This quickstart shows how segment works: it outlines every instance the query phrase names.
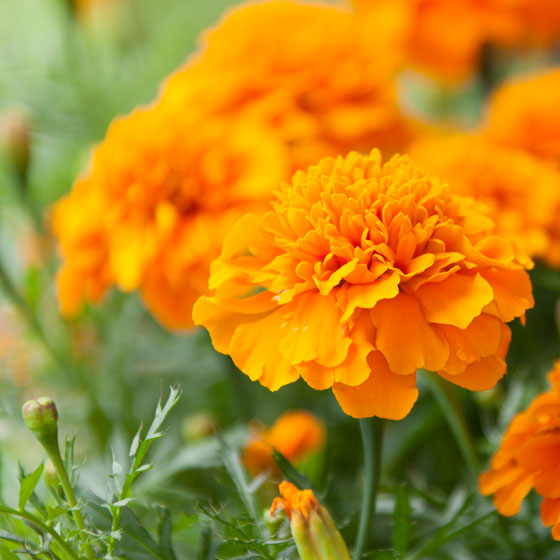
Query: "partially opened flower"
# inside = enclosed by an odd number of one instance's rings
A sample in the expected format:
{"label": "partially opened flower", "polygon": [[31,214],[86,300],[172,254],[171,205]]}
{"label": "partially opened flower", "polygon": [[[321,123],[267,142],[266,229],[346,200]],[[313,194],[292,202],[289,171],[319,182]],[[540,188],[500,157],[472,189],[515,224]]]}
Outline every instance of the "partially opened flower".
{"label": "partially opened flower", "polygon": [[513,516],[519,512],[523,500],[533,488],[543,499],[541,505],[541,518],[544,526],[552,526],[552,535],[555,540],[560,540],[560,361],[558,361],[549,375],[552,388],[536,397],[526,410],[516,415],[506,431],[498,449],[492,458],[489,471],[481,475],[479,480],[480,490],[484,495],[493,495],[493,500],[498,512],[505,516]]}
{"label": "partially opened flower", "polygon": [[243,462],[250,472],[255,475],[266,470],[275,470],[275,463],[273,457],[273,448],[279,452],[291,462],[297,462],[320,450],[324,443],[325,437],[325,427],[314,415],[306,411],[293,410],[286,412],[279,417],[270,428],[266,429],[259,425],[254,426],[249,439],[243,451]]}
{"label": "partially opened flower", "polygon": [[490,216],[496,223],[496,231],[504,237],[515,240],[530,256],[542,258],[553,266],[560,266],[560,224],[558,218],[560,214],[560,172],[552,163],[543,161],[520,149],[500,146],[480,136],[465,135],[437,138],[424,138],[415,143],[410,152],[413,160],[427,171],[447,181],[455,193],[476,198],[488,206]]}
{"label": "partially opened flower", "polygon": [[301,560],[351,560],[346,545],[328,512],[317,500],[312,490],[307,489],[299,490],[291,483],[284,480],[279,486],[280,498],[275,498],[271,507],[271,515],[279,509],[284,510],[290,522],[291,531]]}
{"label": "partially opened flower", "polygon": [[212,265],[210,286],[214,294],[198,299],[193,312],[194,323],[206,326],[218,351],[229,354],[239,369],[273,391],[302,377],[313,389],[332,389],[344,411],[355,417],[380,416],[397,420],[406,416],[417,399],[416,370],[424,367],[467,389],[482,390],[492,387],[506,372],[505,358],[511,333],[504,323],[522,315],[533,303],[530,281],[525,269],[532,264],[515,245],[493,233],[494,225],[473,200],[453,195],[447,185],[426,175],[406,158],[396,156],[384,164],[376,149],[366,156],[352,153],[343,158],[326,158],[305,172],[300,171],[277,192],[271,210],[260,220],[249,214],[240,220],[227,237],[221,256]]}
{"label": "partially opened flower", "polygon": [[551,160],[556,163],[560,163],[560,113],[558,109],[560,102],[560,68],[556,67],[539,73],[510,80],[502,85],[493,94],[486,114],[485,132],[491,139],[503,145],[523,148],[539,157]]}
{"label": "partially opened flower", "polygon": [[70,195],[55,206],[53,227],[64,261],[58,277],[58,291],[62,312],[69,317],[79,312],[85,302],[98,302],[113,284],[125,292],[139,290],[147,306],[163,324],[173,329],[191,326],[192,305],[198,296],[206,293],[210,261],[218,255],[225,236],[235,221],[247,211],[260,212],[259,206],[270,199],[272,190],[295,170],[329,154],[381,145],[391,152],[408,138],[407,126],[397,106],[391,55],[379,56],[370,39],[357,32],[353,15],[338,8],[287,1],[277,1],[244,6],[231,13],[207,37],[199,51],[164,84],[158,101],[112,123],[103,142],[95,148],[89,169],[77,180]]}

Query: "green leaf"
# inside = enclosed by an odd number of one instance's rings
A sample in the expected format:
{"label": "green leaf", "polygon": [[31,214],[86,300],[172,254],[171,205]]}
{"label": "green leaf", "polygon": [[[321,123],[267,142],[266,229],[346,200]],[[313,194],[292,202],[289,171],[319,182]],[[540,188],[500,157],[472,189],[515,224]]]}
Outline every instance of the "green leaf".
{"label": "green leaf", "polygon": [[280,452],[273,448],[273,459],[285,478],[290,482],[291,482],[300,489],[310,489],[314,491],[313,484],[304,474],[299,472]]}
{"label": "green leaf", "polygon": [[397,489],[395,505],[393,516],[393,522],[392,545],[399,558],[403,558],[407,551],[411,532],[411,517],[412,509],[409,500],[409,491],[406,485],[402,485]]}
{"label": "green leaf", "polygon": [[172,544],[172,524],[171,519],[168,508],[162,508],[162,514],[159,526],[159,533],[161,546],[165,554],[166,560],[176,560]]}
{"label": "green leaf", "polygon": [[33,493],[36,486],[42,474],[45,465],[41,462],[37,469],[29,475],[21,479],[20,485],[18,505],[18,510],[23,510],[26,504]]}

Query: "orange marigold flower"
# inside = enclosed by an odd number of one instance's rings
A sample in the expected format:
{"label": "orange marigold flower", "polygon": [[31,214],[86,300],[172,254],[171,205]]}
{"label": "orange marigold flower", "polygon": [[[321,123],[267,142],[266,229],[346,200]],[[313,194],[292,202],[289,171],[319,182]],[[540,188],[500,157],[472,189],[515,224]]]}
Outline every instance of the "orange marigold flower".
{"label": "orange marigold flower", "polygon": [[268,430],[259,425],[255,426],[243,452],[243,462],[250,472],[255,475],[265,470],[274,470],[273,449],[277,450],[291,462],[296,462],[304,459],[309,455],[317,451],[323,446],[325,438],[325,429],[322,423],[313,415],[306,411],[293,410],[283,413]]}
{"label": "orange marigold flower", "polygon": [[274,499],[270,510],[272,515],[279,509],[283,509],[288,517],[292,534],[301,560],[351,560],[346,545],[327,510],[321,506],[312,491],[308,489],[298,490],[294,485],[287,481],[283,481],[279,486],[279,491],[282,497]]}
{"label": "orange marigold flower", "polygon": [[471,196],[485,203],[489,208],[489,213],[495,221],[497,233],[507,238],[515,240],[530,256],[542,258],[555,267],[560,265],[560,225],[557,218],[560,213],[560,173],[554,165],[538,159],[521,149],[499,146],[480,136],[459,135],[451,137],[421,139],[410,150],[413,160],[428,172],[438,176],[449,182],[453,191],[460,195]]}
{"label": "orange marigold flower", "polygon": [[493,140],[503,145],[523,148],[537,156],[560,163],[560,113],[557,109],[560,105],[560,66],[544,72],[511,80],[499,87],[493,94],[488,108],[485,129],[485,133]]}
{"label": "orange marigold flower", "polygon": [[536,397],[526,410],[515,416],[505,433],[498,449],[492,458],[489,471],[480,475],[479,484],[481,493],[485,495],[493,494],[493,501],[500,514],[510,516],[517,514],[526,495],[533,489],[544,498],[541,504],[541,518],[544,526],[552,526],[552,537],[560,541],[560,359],[548,376],[553,388]]}
{"label": "orange marigold flower", "polygon": [[369,14],[368,20],[375,21],[376,14],[380,11],[386,13],[390,5],[393,11],[400,10],[402,19],[400,30],[405,54],[409,62],[420,69],[445,80],[463,79],[477,69],[482,47],[485,43],[511,44],[519,36],[521,19],[508,0],[353,0],[359,14]]}
{"label": "orange marigold flower", "polygon": [[348,150],[399,144],[408,133],[398,107],[390,70],[395,65],[383,62],[366,38],[357,32],[353,15],[335,8],[282,1],[245,6],[231,13],[209,34],[199,52],[165,83],[157,102],[112,123],[103,142],[95,149],[89,169],[76,182],[70,195],[55,206],[53,229],[60,242],[63,264],[58,277],[58,293],[63,314],[75,315],[86,302],[96,302],[115,284],[123,291],[139,290],[150,311],[169,328],[191,327],[192,306],[197,297],[207,292],[210,261],[218,255],[225,236],[234,222],[247,211],[259,212],[259,206],[269,199],[273,188],[300,166],[306,166],[322,156]]}
{"label": "orange marigold flower", "polygon": [[379,416],[394,419],[404,418],[417,399],[415,371],[424,367],[459,385],[476,391],[490,388],[505,374],[510,332],[505,322],[521,316],[533,303],[530,280],[525,270],[532,263],[510,242],[493,234],[494,223],[472,201],[452,194],[447,185],[424,174],[405,157],[396,156],[383,165],[377,149],[365,157],[354,152],[343,158],[325,158],[306,172],[300,171],[277,194],[271,210],[260,220],[249,214],[240,220],[226,239],[221,257],[213,263],[210,280],[213,296],[199,298],[193,312],[194,323],[206,326],[217,350],[231,355],[234,362],[247,375],[273,391],[302,377],[314,389],[332,389],[344,411],[355,417]]}

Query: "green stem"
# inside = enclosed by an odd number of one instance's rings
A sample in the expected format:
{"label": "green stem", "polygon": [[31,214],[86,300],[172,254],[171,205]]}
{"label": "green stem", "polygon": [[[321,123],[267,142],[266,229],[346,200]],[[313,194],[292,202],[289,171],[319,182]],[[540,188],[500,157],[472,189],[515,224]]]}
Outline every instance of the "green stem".
{"label": "green stem", "polygon": [[441,409],[465,461],[469,475],[473,484],[476,484],[479,469],[477,456],[465,416],[452,386],[437,375],[426,374],[424,378],[428,383],[430,389]]}
{"label": "green stem", "polygon": [[0,505],[0,513],[10,515],[29,522],[36,526],[46,533],[52,536],[53,540],[74,560],[79,560],[79,558],[76,554],[56,531],[44,523],[38,518],[26,511],[20,511]]}
{"label": "green stem", "polygon": [[357,560],[361,559],[364,550],[368,543],[368,537],[372,532],[372,523],[375,511],[375,507],[381,469],[383,436],[384,420],[379,418],[371,418],[367,419],[359,419],[364,452],[365,485],[359,527],[353,558]]}
{"label": "green stem", "polygon": [[75,522],[80,532],[80,539],[82,543],[86,558],[92,560],[95,558],[93,550],[87,540],[86,529],[83,517],[78,505],[74,492],[65,467],[62,461],[58,445],[58,440],[55,433],[52,437],[39,438],[50,459],[64,491],[68,503],[72,509],[72,514]]}

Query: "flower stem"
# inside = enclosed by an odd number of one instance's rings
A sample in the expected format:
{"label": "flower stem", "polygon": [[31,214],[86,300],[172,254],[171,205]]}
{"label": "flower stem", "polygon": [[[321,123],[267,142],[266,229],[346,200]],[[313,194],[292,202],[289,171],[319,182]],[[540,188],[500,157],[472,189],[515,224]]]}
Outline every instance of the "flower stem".
{"label": "flower stem", "polygon": [[470,478],[473,484],[476,484],[479,469],[478,466],[478,460],[467,422],[452,386],[437,375],[426,375],[425,377],[432,393],[441,408],[450,429],[464,458]]}
{"label": "flower stem", "polygon": [[85,556],[88,560],[92,560],[95,558],[92,547],[87,541],[87,537],[85,533],[86,528],[82,514],[78,506],[76,498],[65,467],[61,458],[57,438],[55,433],[54,437],[43,438],[40,440],[50,459],[63,489],[68,503],[72,509],[72,514],[75,522],[80,532],[80,537],[84,550]]}
{"label": "flower stem", "polygon": [[368,536],[372,534],[372,529],[371,525],[374,517],[376,499],[380,476],[382,457],[383,431],[384,425],[383,419],[377,418],[359,419],[364,452],[365,485],[363,497],[359,528],[353,558],[357,560],[361,559],[364,550],[367,545]]}

